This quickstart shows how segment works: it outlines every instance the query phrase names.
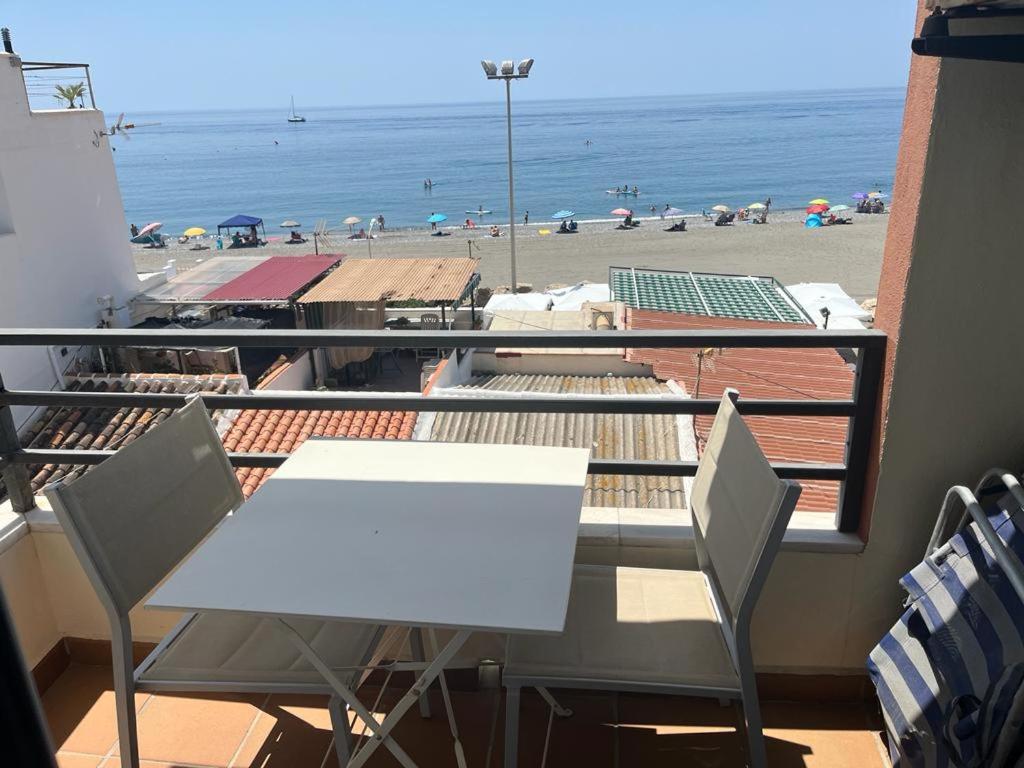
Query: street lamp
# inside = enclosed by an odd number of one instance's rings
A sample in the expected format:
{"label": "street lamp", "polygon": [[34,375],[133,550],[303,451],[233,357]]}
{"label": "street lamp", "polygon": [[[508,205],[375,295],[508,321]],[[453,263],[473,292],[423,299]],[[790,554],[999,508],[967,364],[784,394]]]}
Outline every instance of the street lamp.
{"label": "street lamp", "polygon": [[490,80],[504,80],[506,87],[506,98],[508,165],[509,199],[509,222],[511,258],[511,280],[513,293],[517,293],[515,235],[514,186],[513,181],[511,104],[510,87],[511,80],[527,78],[534,62],[532,58],[522,59],[517,68],[512,60],[503,60],[499,69],[493,61],[483,60],[481,64],[486,76]]}

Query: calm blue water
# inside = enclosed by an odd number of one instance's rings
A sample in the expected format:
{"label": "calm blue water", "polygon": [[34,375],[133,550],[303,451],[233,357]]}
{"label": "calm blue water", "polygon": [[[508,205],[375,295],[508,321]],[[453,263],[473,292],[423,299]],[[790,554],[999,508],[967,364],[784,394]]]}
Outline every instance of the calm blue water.
{"label": "calm blue water", "polygon": [[[504,102],[390,107],[298,108],[308,123],[287,124],[287,103],[279,110],[139,113],[128,116],[138,122],[159,121],[161,125],[139,128],[129,141],[112,139],[128,222],[164,221],[164,232],[175,235],[191,225],[214,229],[218,222],[240,212],[264,217],[269,228],[290,217],[309,228],[322,216],[335,228],[344,217],[384,214],[389,226],[421,226],[431,212],[445,212],[455,224],[480,205],[495,211],[495,220],[508,215]],[[778,208],[801,207],[816,196],[846,202],[853,191],[891,187],[903,108],[903,89],[609,99],[548,102],[513,101],[517,220],[527,209],[535,222],[562,208],[574,209],[580,218],[604,218],[619,202],[640,211],[667,203],[691,212],[722,202],[737,208],[770,195]],[[604,190],[623,184],[639,186],[640,200],[610,196]],[[431,193],[422,188],[427,176],[436,183]]]}

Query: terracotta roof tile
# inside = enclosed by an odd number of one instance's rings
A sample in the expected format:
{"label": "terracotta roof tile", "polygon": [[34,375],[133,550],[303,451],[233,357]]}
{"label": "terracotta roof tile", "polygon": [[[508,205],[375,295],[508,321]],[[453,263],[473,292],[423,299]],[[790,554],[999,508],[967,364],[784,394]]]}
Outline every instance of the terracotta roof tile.
{"label": "terracotta roof tile", "polygon": [[[717,351],[702,367],[699,397],[718,398],[728,386],[737,389],[744,399],[846,399],[851,396],[854,376],[851,367],[832,349],[736,349]],[[843,463],[848,422],[846,418],[783,417],[746,417],[747,422],[766,455],[770,460],[809,463]],[[699,316],[673,312],[657,312],[629,308],[627,312],[627,327],[635,329],[792,329],[794,324]],[[693,396],[696,388],[697,361],[695,349],[631,349],[626,352],[626,360],[651,364],[657,378],[677,380]],[[838,500],[838,483],[822,481],[800,481],[804,488],[797,509],[811,511],[835,511]],[[700,451],[713,420],[712,416],[699,416],[694,420]]]}
{"label": "terracotta roof tile", "polygon": [[[45,410],[21,437],[24,447],[83,450],[90,449],[115,449],[126,445],[168,417],[173,409],[119,408],[53,408]],[[199,392],[222,393],[246,390],[244,377],[233,375],[128,374],[114,377],[102,375],[75,377],[67,381],[67,390],[85,392],[173,392],[186,393]],[[39,491],[46,485],[61,479],[71,479],[87,471],[88,465],[29,465],[29,472],[33,491]],[[215,421],[223,415],[219,412],[213,412]]]}
{"label": "terracotta roof tile", "polygon": [[[222,440],[227,451],[261,453],[291,453],[310,436],[411,440],[417,416],[416,412],[312,410],[246,410],[240,410]],[[236,470],[236,475],[246,498],[252,495],[272,473],[274,469],[241,467]]]}

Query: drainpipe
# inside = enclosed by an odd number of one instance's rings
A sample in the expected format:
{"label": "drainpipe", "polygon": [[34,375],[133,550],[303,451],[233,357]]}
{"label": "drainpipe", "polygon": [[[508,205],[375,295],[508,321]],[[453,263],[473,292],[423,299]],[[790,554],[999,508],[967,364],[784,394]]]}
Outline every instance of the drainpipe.
{"label": "drainpipe", "polygon": [[0,37],[2,37],[3,46],[5,53],[12,54],[14,53],[9,27],[0,28]]}

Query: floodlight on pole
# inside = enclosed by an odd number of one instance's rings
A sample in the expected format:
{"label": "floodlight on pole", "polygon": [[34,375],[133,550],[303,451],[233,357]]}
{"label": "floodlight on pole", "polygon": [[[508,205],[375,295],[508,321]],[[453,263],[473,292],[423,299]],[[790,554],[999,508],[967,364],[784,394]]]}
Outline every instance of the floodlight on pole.
{"label": "floodlight on pole", "polygon": [[513,60],[502,60],[500,71],[492,60],[482,60],[481,64],[487,78],[504,80],[506,88],[506,106],[508,161],[509,196],[509,227],[511,260],[510,264],[512,289],[513,293],[517,293],[515,221],[511,110],[511,97],[510,84],[513,79],[524,79],[528,77],[534,61],[531,57],[520,61],[517,69]]}

